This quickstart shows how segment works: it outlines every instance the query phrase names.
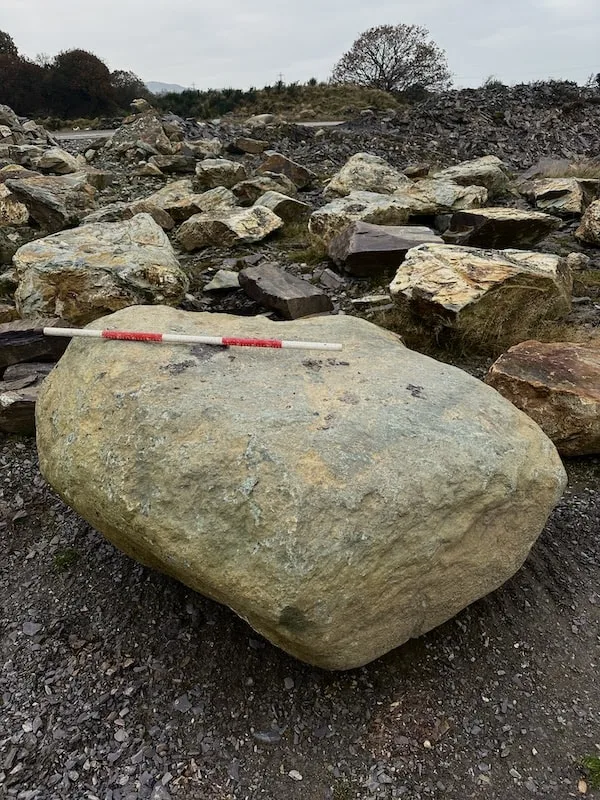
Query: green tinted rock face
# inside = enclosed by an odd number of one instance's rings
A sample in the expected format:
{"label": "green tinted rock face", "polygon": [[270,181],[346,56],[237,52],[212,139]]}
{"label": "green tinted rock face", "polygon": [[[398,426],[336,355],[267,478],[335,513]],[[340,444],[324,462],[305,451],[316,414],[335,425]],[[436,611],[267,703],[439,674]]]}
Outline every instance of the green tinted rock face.
{"label": "green tinted rock face", "polygon": [[446,620],[508,579],[522,564],[565,485],[565,474],[555,449],[539,427],[496,392],[461,371],[406,349],[396,336],[356,317],[316,317],[288,323],[215,314],[195,314],[162,307],[129,308],[94,323],[98,327],[343,342],[341,353],[154,345],[108,341],[75,340],[44,384],[37,406],[37,435],[42,472],[66,502],[126,553],[232,608],[263,635],[298,658],[325,668],[344,669],[360,666]]}

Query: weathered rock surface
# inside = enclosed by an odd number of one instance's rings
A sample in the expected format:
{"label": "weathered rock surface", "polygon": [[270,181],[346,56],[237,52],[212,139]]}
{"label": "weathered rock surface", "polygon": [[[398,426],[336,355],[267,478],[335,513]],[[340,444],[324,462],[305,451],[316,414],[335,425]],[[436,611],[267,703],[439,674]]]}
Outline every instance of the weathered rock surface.
{"label": "weathered rock surface", "polygon": [[266,308],[277,311],[281,316],[288,320],[295,319],[310,315],[331,311],[333,306],[328,295],[307,281],[285,272],[277,263],[263,263],[257,266],[244,269],[239,274],[239,284],[250,297],[257,301]]}
{"label": "weathered rock surface", "polygon": [[31,216],[41,228],[50,232],[55,232],[78,224],[85,215],[94,209],[95,190],[89,183],[84,172],[63,176],[46,176],[23,179],[11,179],[6,181],[5,185],[17,199],[26,206]]}
{"label": "weathered rock surface", "polygon": [[194,180],[194,187],[199,191],[220,187],[231,188],[248,177],[244,165],[237,162],[224,159],[207,159],[196,164],[196,176]]}
{"label": "weathered rock surface", "polygon": [[408,221],[412,208],[410,202],[403,198],[363,191],[353,191],[345,197],[334,200],[312,213],[309,222],[309,230],[312,235],[321,240],[327,245],[334,236],[354,221],[361,221],[384,225],[403,225]]}
{"label": "weathered rock surface", "polygon": [[239,273],[231,270],[221,270],[223,269],[217,271],[212,279],[204,287],[204,292],[215,292],[236,290],[240,288]]}
{"label": "weathered rock surface", "polygon": [[600,186],[600,181],[568,177],[564,178],[544,179],[534,180],[522,186],[521,191],[537,208],[550,214],[569,216],[581,216],[592,201],[598,197]]}
{"label": "weathered rock surface", "polygon": [[564,317],[571,308],[572,277],[565,260],[558,256],[518,250],[494,251],[448,245],[426,244],[410,250],[390,286],[391,295],[402,313],[403,324],[410,326],[452,327],[474,346],[499,342],[512,344],[530,338],[543,319]]}
{"label": "weathered rock surface", "polygon": [[125,222],[91,224],[37,240],[19,249],[14,258],[19,284],[14,298],[21,317],[58,316],[75,325],[84,324],[110,311],[141,303],[179,304],[188,288],[188,279],[180,268],[171,245],[161,228],[146,214],[139,214]]}
{"label": "weathered rock surface", "polygon": [[35,403],[44,378],[48,375],[53,366],[52,364],[25,364],[7,368],[0,383],[0,432],[25,435],[33,435],[35,431]]}
{"label": "weathered rock surface", "polygon": [[29,220],[29,213],[27,207],[17,199],[5,185],[0,182],[0,227],[26,225]]}
{"label": "weathered rock surface", "polygon": [[96,322],[95,327],[344,342],[340,358],[307,357],[295,351],[231,350],[174,346],[149,347],[142,343],[76,340],[43,385],[37,405],[37,439],[42,473],[62,498],[104,535],[132,557],[233,608],[261,634],[300,659],[334,670],[356,667],[433,628],[507,580],[520,567],[565,486],[565,473],[553,445],[535,424],[493,390],[459,370],[406,349],[393,334],[350,316],[319,317],[291,323],[145,307],[128,309]]}
{"label": "weathered rock surface", "polygon": [[269,191],[275,191],[290,197],[296,197],[298,193],[296,187],[288,177],[283,174],[270,173],[257,176],[240,182],[233,186],[232,191],[238,203],[243,206],[251,206],[265,193]]}
{"label": "weathered rock surface", "polygon": [[534,246],[562,224],[558,218],[544,213],[503,207],[490,207],[454,213],[448,229],[443,235],[445,241],[452,244],[462,244],[474,247],[498,249],[528,247]]}
{"label": "weathered rock surface", "polygon": [[82,166],[79,160],[63,149],[59,147],[51,147],[45,151],[35,162],[35,168],[41,172],[46,173],[51,173],[59,175],[64,175],[74,173],[81,171]]}
{"label": "weathered rock surface", "polygon": [[261,154],[269,148],[269,143],[263,140],[247,137],[238,137],[228,145],[228,151],[234,153],[243,153],[255,155]]}
{"label": "weathered rock surface", "polygon": [[396,270],[404,259],[408,250],[420,244],[429,243],[443,244],[443,240],[429,228],[424,226],[382,226],[359,221],[351,224],[332,239],[329,244],[328,255],[337,264],[343,267],[348,273],[361,277],[373,275],[392,269]]}
{"label": "weathered rock surface", "polygon": [[309,187],[316,179],[315,173],[280,153],[274,152],[270,152],[257,170],[259,174],[282,174],[289,178],[298,189],[304,189]]}
{"label": "weathered rock surface", "polygon": [[196,214],[181,225],[177,235],[178,241],[185,250],[189,252],[209,245],[230,246],[242,243],[252,243],[260,241],[284,225],[283,221],[269,209],[259,206],[231,211],[226,211]]}
{"label": "weathered rock surface", "polygon": [[126,119],[121,127],[116,131],[108,142],[107,147],[119,153],[125,153],[129,151],[141,150],[149,155],[160,154],[165,154],[169,155],[173,153],[173,146],[165,131],[160,117],[155,110],[151,109]]}
{"label": "weathered rock surface", "polygon": [[165,230],[170,230],[175,227],[175,220],[166,212],[142,199],[131,202],[116,202],[100,208],[83,218],[82,224],[113,222],[125,221],[140,213],[146,213],[150,215],[157,224]]}
{"label": "weathered rock surface", "polygon": [[566,456],[586,455],[600,452],[600,348],[572,343],[526,341],[517,345],[501,356],[491,367],[485,381],[535,421],[555,444],[559,452]]}
{"label": "weathered rock surface", "polygon": [[175,173],[194,173],[196,166],[196,159],[190,155],[178,154],[168,155],[156,155],[149,158],[148,163],[156,167],[164,174]]}
{"label": "weathered rock surface", "polygon": [[310,205],[299,200],[285,195],[280,192],[274,191],[269,191],[257,198],[256,205],[268,208],[272,211],[285,222],[297,222],[308,219],[312,210]]}
{"label": "weathered rock surface", "polygon": [[392,166],[382,158],[368,153],[357,153],[351,157],[345,165],[331,178],[325,190],[325,196],[330,198],[347,196],[354,191],[366,191],[381,194],[391,194],[400,188],[412,186],[412,181],[404,174]]}
{"label": "weathered rock surface", "polygon": [[585,243],[597,246],[600,246],[600,199],[592,203],[588,208],[585,213],[578,228],[575,233],[576,238]]}
{"label": "weathered rock surface", "polygon": [[442,178],[431,178],[416,182],[410,186],[399,189],[394,192],[394,196],[404,201],[410,208],[410,216],[428,216],[466,209],[477,208],[485,205],[488,197],[487,188],[479,186],[463,186],[448,179]]}
{"label": "weathered rock surface", "polygon": [[436,173],[434,177],[439,178],[445,178],[464,186],[476,185],[485,187],[488,191],[490,198],[503,194],[509,189],[511,181],[506,167],[497,156],[485,156],[476,159],[464,162]]}

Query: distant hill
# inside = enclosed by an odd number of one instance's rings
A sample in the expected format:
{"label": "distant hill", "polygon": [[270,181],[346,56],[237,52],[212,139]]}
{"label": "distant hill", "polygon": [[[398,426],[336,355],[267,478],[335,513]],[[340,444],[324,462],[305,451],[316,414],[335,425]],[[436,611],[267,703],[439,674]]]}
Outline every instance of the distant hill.
{"label": "distant hill", "polygon": [[157,95],[169,93],[171,92],[178,93],[185,91],[187,87],[176,84],[171,84],[151,81],[146,83],[146,86],[150,92]]}

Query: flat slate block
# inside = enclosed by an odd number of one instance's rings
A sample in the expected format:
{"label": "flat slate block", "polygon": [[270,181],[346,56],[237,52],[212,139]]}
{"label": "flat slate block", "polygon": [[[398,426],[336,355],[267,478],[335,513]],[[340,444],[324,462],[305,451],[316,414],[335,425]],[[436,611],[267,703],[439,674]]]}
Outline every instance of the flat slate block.
{"label": "flat slate block", "polygon": [[42,327],[65,327],[65,321],[55,318],[40,318],[33,320],[21,320],[0,324],[0,373],[8,366],[19,363],[35,361],[56,362],[61,357],[70,341],[68,338],[46,337],[42,331]]}
{"label": "flat slate block", "polygon": [[296,319],[306,316],[330,311],[332,307],[331,301],[325,293],[306,281],[287,273],[274,263],[265,263],[258,266],[245,269],[239,273],[240,285],[250,297],[265,307],[276,311],[287,319]]}
{"label": "flat slate block", "polygon": [[328,248],[330,258],[349,273],[359,277],[366,277],[389,270],[396,270],[404,259],[408,250],[420,244],[429,243],[444,243],[430,228],[423,226],[385,226],[358,221],[352,223],[332,239]]}
{"label": "flat slate block", "polygon": [[33,435],[35,431],[35,406],[39,390],[43,381],[53,367],[53,364],[41,364],[21,364],[7,367],[4,374],[4,380],[0,380],[0,432],[25,435]]}

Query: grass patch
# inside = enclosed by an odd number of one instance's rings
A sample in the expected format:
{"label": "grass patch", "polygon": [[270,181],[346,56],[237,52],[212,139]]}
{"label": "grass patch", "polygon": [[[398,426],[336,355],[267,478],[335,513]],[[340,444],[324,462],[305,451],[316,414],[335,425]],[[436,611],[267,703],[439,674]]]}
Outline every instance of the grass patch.
{"label": "grass patch", "polygon": [[54,556],[54,567],[56,571],[63,572],[67,570],[75,564],[80,557],[79,552],[73,548],[66,548],[56,552]]}
{"label": "grass patch", "polygon": [[559,164],[555,166],[544,169],[544,173],[543,177],[548,178],[576,178],[600,180],[600,163],[592,161],[581,161],[574,162],[566,167]]}
{"label": "grass patch", "polygon": [[587,773],[590,786],[595,789],[600,789],[600,757],[596,756],[586,756],[581,760],[581,764]]}

